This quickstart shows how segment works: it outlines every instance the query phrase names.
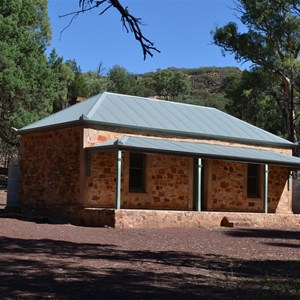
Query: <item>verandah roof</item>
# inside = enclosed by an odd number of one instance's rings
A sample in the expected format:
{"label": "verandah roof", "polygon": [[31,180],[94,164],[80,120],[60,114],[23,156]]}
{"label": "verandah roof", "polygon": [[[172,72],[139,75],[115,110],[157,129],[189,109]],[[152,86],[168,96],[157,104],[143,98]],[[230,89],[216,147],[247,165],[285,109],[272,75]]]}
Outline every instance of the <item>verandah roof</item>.
{"label": "verandah roof", "polygon": [[215,159],[242,162],[265,164],[270,164],[291,167],[291,168],[300,169],[300,158],[270,151],[243,147],[227,146],[202,143],[171,140],[152,138],[148,138],[128,136],[125,136],[119,139],[114,139],[87,149],[90,153],[97,152],[118,151],[118,150],[156,154],[175,155],[193,157],[197,157],[209,159]]}

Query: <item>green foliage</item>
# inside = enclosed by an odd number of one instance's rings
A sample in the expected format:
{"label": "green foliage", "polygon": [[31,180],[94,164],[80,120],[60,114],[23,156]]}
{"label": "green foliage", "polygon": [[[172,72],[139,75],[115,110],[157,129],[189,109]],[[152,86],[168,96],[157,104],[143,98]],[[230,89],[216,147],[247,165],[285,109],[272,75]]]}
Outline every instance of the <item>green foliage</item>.
{"label": "green foliage", "polygon": [[201,67],[203,68],[185,69],[178,69],[172,68],[171,70],[185,73],[188,76],[189,80],[190,89],[189,93],[183,94],[171,99],[174,101],[182,102],[197,105],[207,106],[217,108],[221,110],[225,111],[225,106],[228,100],[225,96],[222,85],[223,79],[225,77],[234,74],[239,74],[242,72],[238,68],[228,67]]}
{"label": "green foliage", "polygon": [[278,88],[274,81],[274,78],[270,77],[268,73],[264,72],[261,68],[256,68],[250,71],[245,71],[238,75],[232,75],[224,78],[223,82],[223,86],[226,96],[229,100],[225,107],[227,112],[239,118],[273,133],[280,135],[283,135],[283,121],[277,105],[276,107],[276,99],[278,96]]}
{"label": "green foliage", "polygon": [[53,84],[56,84],[57,98],[54,100],[53,105],[53,112],[56,112],[67,106],[68,98],[68,87],[74,80],[74,75],[71,68],[66,64],[63,63],[63,58],[58,56],[55,50],[56,49],[53,49],[49,57],[48,63],[50,67],[53,71],[56,77],[54,81],[53,79]]}
{"label": "green foliage", "polygon": [[14,152],[18,139],[11,127],[22,127],[34,121],[51,113],[54,100],[58,98],[56,75],[50,67],[44,52],[51,35],[49,22],[47,14],[47,0],[16,0],[14,1],[0,1],[0,34],[1,38],[0,45],[0,142],[2,151],[7,155]]}
{"label": "green foliage", "polygon": [[99,76],[96,72],[90,71],[85,74],[86,82],[89,94],[88,97],[95,95],[107,90],[108,83],[109,81],[107,78]]}
{"label": "green foliage", "polygon": [[170,70],[161,70],[163,71],[158,71],[153,77],[153,87],[157,95],[160,96],[166,97],[170,96],[171,84],[171,83],[173,76],[173,72]]}
{"label": "green foliage", "polygon": [[158,96],[161,96],[172,99],[179,96],[184,94],[188,94],[190,89],[190,84],[188,75],[180,71],[176,71],[168,69],[168,70],[157,71],[153,77],[153,88]]}
{"label": "green foliage", "polygon": [[158,97],[170,100],[198,105],[209,106],[224,110],[227,100],[221,87],[223,78],[229,74],[242,73],[239,69],[230,67],[224,68],[211,67],[192,69],[180,69],[172,68],[151,73],[140,74],[138,75],[129,73],[125,68],[117,65],[111,68],[108,72],[107,76],[101,76],[99,72],[90,71],[86,73],[82,73],[80,68],[74,60],[69,60],[64,64],[73,70],[74,79],[68,87],[68,98],[69,103],[75,103],[76,97],[88,97],[104,91],[147,97]]}
{"label": "green foliage", "polygon": [[126,69],[118,65],[116,65],[110,69],[108,73],[108,77],[109,81],[108,86],[108,91],[123,94],[136,94],[133,92],[136,87],[136,80],[134,75],[129,73]]}
{"label": "green foliage", "polygon": [[247,29],[245,32],[239,32],[237,24],[232,21],[220,28],[216,28],[213,38],[215,44],[220,46],[224,52],[232,53],[238,61],[250,61],[257,65],[261,66],[266,71],[278,77],[283,82],[282,87],[282,95],[283,99],[277,103],[284,119],[286,136],[293,142],[297,139],[295,125],[297,121],[294,117],[298,108],[294,96],[295,83],[300,75],[298,58],[300,51],[299,43],[300,39],[300,1],[288,0],[279,0],[275,1],[263,0],[238,0],[237,9],[241,15],[240,19]]}
{"label": "green foliage", "polygon": [[80,66],[78,66],[75,60],[68,60],[64,65],[63,63],[64,69],[64,74],[68,74],[64,82],[64,86],[67,87],[67,104],[75,104],[78,98],[87,98],[94,95],[98,94],[106,90],[109,80],[93,71],[89,71],[86,73],[82,73]]}
{"label": "green foliage", "polygon": [[159,97],[170,100],[213,107],[226,111],[255,125],[277,134],[286,133],[292,141],[292,125],[299,126],[300,121],[297,117],[300,86],[300,64],[298,60],[300,36],[300,1],[287,1],[279,0],[275,3],[267,0],[239,0],[237,8],[241,15],[241,21],[249,31],[240,33],[236,24],[231,22],[221,28],[216,28],[213,41],[222,48],[224,52],[232,52],[238,61],[250,61],[262,67],[243,72],[236,68],[229,67],[225,68],[211,67],[187,69],[170,68],[156,72],[136,75],[117,65],[111,68],[106,76],[102,75],[102,62],[96,71],[83,72],[74,59],[65,61],[53,50],[47,60],[45,50],[49,43],[51,36],[46,0],[24,0],[0,1],[0,149],[6,153],[13,152],[18,142],[16,134],[12,127],[20,128],[76,102],[78,97],[86,98],[105,91],[148,97]]}

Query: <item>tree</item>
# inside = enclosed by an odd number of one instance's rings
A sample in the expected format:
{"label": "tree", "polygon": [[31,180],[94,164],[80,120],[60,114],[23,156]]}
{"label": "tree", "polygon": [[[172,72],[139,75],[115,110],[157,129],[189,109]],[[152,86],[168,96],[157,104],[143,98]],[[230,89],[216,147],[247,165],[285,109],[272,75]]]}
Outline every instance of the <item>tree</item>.
{"label": "tree", "polygon": [[156,72],[153,78],[153,87],[156,92],[157,96],[162,96],[168,98],[175,98],[179,96],[190,92],[190,83],[188,75],[180,71],[173,71],[169,69],[168,70],[164,70]]}
{"label": "tree", "polygon": [[89,96],[89,93],[88,86],[85,79],[84,75],[82,72],[80,67],[75,60],[68,60],[65,62],[65,66],[71,70],[72,74],[72,80],[70,80],[67,86],[67,99],[68,105],[72,105],[77,103],[77,98],[80,97],[85,98]]}
{"label": "tree", "polygon": [[82,72],[80,67],[75,60],[67,60],[63,66],[71,71],[72,77],[67,83],[66,81],[67,87],[67,102],[72,105],[77,103],[77,98],[87,98],[100,93],[107,90],[109,79],[100,75],[99,66],[96,72],[92,71],[89,71],[85,73]]}
{"label": "tree", "polygon": [[153,87],[155,91],[158,96],[167,97],[169,96],[169,94],[171,83],[173,76],[173,72],[170,70],[162,70],[155,73],[153,79]]}
{"label": "tree", "polygon": [[49,21],[47,11],[47,0],[16,0],[14,1],[0,1],[0,34],[1,38],[0,43],[0,142],[2,151],[6,155],[13,154],[18,141],[16,133],[12,128],[14,127],[19,128],[28,124],[51,113],[53,108],[54,101],[58,98],[57,83],[57,77],[55,73],[48,64],[47,58],[44,53],[46,47],[50,39],[51,34]]}
{"label": "tree", "polygon": [[100,75],[99,74],[99,73],[92,71],[88,71],[88,72],[84,74],[88,88],[89,93],[88,97],[98,94],[107,90],[109,81],[109,79]]}
{"label": "tree", "polygon": [[134,75],[129,73],[126,69],[118,65],[113,66],[108,72],[108,76],[109,82],[108,87],[108,91],[123,94],[135,94],[131,92],[135,89],[136,83],[135,77]]}
{"label": "tree", "polygon": [[182,72],[174,72],[172,82],[171,80],[171,85],[170,96],[173,98],[177,97],[180,95],[182,95],[190,92],[190,83],[188,75]]}
{"label": "tree", "polygon": [[298,60],[300,48],[300,1],[296,0],[278,0],[274,1],[264,0],[239,0],[236,9],[241,15],[240,20],[246,27],[248,31],[242,33],[238,31],[237,23],[231,22],[220,28],[216,28],[213,38],[215,44],[221,47],[224,52],[229,52],[235,55],[236,59],[241,62],[249,61],[256,65],[260,66],[267,72],[274,75],[282,81],[281,87],[283,92],[283,97],[277,103],[282,114],[285,126],[285,131],[288,139],[292,141],[297,141],[296,127],[295,125],[297,121],[295,97],[295,83],[299,77],[299,62]]}
{"label": "tree", "polygon": [[68,88],[74,81],[74,74],[72,68],[68,65],[64,63],[63,62],[63,58],[58,56],[55,49],[53,49],[50,54],[48,62],[51,68],[54,72],[56,76],[57,77],[55,81],[57,84],[56,88],[57,92],[57,100],[56,98],[53,104],[53,112],[56,112],[68,106]]}
{"label": "tree", "polygon": [[245,71],[242,73],[228,76],[223,79],[223,89],[225,92],[226,98],[229,100],[225,106],[225,110],[229,113],[254,125],[262,128],[275,134],[283,135],[283,128],[284,130],[283,121],[277,105],[276,107],[276,99],[280,97],[280,92],[276,83],[272,77],[261,68],[254,68],[250,71]]}

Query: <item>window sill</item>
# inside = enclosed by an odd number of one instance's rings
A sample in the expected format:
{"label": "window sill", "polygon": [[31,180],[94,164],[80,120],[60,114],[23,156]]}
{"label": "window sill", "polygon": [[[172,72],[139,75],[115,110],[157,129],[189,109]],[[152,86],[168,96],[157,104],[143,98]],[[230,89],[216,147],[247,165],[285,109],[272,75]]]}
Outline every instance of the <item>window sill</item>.
{"label": "window sill", "polygon": [[141,194],[145,194],[148,193],[144,190],[131,190],[126,193],[128,194],[137,194],[137,193]]}
{"label": "window sill", "polygon": [[258,198],[259,197],[252,197],[254,198],[248,197],[246,197],[246,200],[249,201],[256,201],[256,202],[264,200],[262,197]]}

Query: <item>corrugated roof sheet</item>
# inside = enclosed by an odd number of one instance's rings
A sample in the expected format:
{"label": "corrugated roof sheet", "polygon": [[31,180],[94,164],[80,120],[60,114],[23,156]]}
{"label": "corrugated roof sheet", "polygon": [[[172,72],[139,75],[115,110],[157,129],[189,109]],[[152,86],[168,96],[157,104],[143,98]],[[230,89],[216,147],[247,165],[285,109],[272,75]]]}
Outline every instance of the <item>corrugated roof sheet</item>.
{"label": "corrugated roof sheet", "polygon": [[296,168],[300,168],[300,158],[278,153],[271,151],[261,150],[250,148],[229,146],[217,145],[194,142],[187,142],[171,140],[126,136],[122,138],[111,140],[93,147],[87,148],[87,149],[92,152],[117,150],[134,151],[139,151],[147,153],[155,153],[188,156],[194,156],[202,158],[226,160],[243,162],[247,162],[278,165]]}
{"label": "corrugated roof sheet", "polygon": [[214,108],[205,107],[167,101],[110,93],[105,92],[90,98],[82,102],[20,129],[19,132],[22,133],[60,125],[63,126],[70,122],[79,122],[80,119],[87,124],[90,123],[106,126],[112,126],[168,134],[185,135],[203,138],[232,141],[255,144],[293,147],[292,143],[286,140]]}

